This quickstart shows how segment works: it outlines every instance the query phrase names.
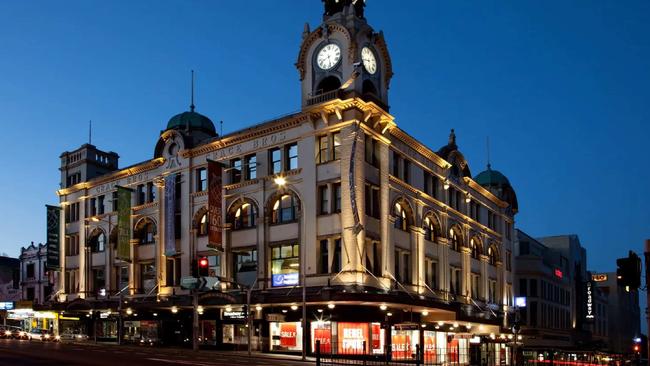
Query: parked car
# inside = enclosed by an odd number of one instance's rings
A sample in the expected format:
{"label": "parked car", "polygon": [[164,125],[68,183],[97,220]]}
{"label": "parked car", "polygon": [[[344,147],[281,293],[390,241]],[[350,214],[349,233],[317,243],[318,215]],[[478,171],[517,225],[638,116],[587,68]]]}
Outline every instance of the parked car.
{"label": "parked car", "polygon": [[[28,340],[29,336],[27,332],[22,329],[18,327],[10,327],[5,331],[5,335],[9,338],[23,340]],[[10,334],[8,333],[6,332],[10,332]]]}
{"label": "parked car", "polygon": [[62,333],[59,338],[59,340],[70,341],[84,341],[88,340],[88,336],[77,331],[69,331]]}

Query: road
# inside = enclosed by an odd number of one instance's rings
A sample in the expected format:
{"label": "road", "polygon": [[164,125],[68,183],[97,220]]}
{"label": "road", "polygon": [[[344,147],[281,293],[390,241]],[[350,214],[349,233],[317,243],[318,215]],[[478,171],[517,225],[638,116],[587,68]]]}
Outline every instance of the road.
{"label": "road", "polygon": [[304,363],[291,356],[259,354],[251,358],[246,355],[232,352],[200,351],[195,353],[190,350],[146,347],[86,344],[72,343],[54,343],[35,341],[25,341],[0,339],[0,366],[40,366],[44,365],[71,366],[93,365],[102,366],[121,366],[140,365],[144,366],[185,365],[208,366],[242,365],[261,366],[275,365],[298,366],[314,365],[314,362]]}

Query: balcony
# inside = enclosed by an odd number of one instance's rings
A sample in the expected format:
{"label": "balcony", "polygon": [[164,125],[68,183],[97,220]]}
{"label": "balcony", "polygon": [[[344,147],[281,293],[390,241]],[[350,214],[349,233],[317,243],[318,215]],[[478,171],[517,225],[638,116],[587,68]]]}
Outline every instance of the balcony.
{"label": "balcony", "polygon": [[331,91],[318,94],[311,96],[307,99],[307,105],[310,106],[323,103],[331,100],[336,99],[341,97],[342,92],[340,89],[336,89]]}

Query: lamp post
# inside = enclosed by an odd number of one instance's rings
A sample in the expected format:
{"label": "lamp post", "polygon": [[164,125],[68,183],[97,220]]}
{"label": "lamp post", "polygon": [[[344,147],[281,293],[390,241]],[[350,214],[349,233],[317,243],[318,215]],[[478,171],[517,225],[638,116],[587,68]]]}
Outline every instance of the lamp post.
{"label": "lamp post", "polygon": [[[104,287],[106,287],[106,276],[110,274],[111,246],[107,244],[107,237],[110,244],[110,235],[112,228],[112,217],[109,213],[108,219],[98,217],[94,216],[86,219],[86,241],[88,241],[87,234],[88,236],[89,221],[96,223],[103,222],[108,223],[108,236],[104,233],[104,251],[108,251],[107,263],[109,264],[109,273],[104,273]],[[118,327],[117,331],[118,345],[121,344],[121,333],[122,315],[121,308],[122,298],[121,300],[121,293],[118,306]],[[93,252],[91,247],[87,247],[88,253],[88,276],[92,280],[89,282],[94,282],[94,279],[92,275],[92,258]],[[96,330],[97,322],[93,316],[95,340],[96,342],[97,328]],[[93,287],[93,291],[95,291],[95,296],[97,296],[97,289]]]}

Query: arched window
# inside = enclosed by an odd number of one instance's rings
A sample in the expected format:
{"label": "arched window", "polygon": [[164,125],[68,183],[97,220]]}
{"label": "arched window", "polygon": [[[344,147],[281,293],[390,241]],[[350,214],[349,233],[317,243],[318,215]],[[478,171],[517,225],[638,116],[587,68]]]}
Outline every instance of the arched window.
{"label": "arched window", "polygon": [[91,252],[104,252],[105,248],[106,241],[106,237],[103,231],[96,229],[90,236],[89,243],[90,249],[91,247]]}
{"label": "arched window", "polygon": [[441,236],[440,228],[438,220],[435,216],[431,215],[424,218],[423,225],[425,232],[425,239],[431,241],[436,241],[439,236]]}
{"label": "arched window", "polygon": [[134,233],[134,238],[137,239],[139,244],[155,244],[156,227],[153,221],[149,219],[142,219],[136,226]]}
{"label": "arched window", "polygon": [[233,206],[230,211],[230,221],[232,225],[233,230],[245,229],[255,227],[256,223],[256,210],[254,205],[249,202],[242,201],[242,202]]}
{"label": "arched window", "polygon": [[452,228],[449,232],[449,237],[451,249],[455,251],[459,251],[462,246],[462,235],[460,231],[456,228]]}
{"label": "arched window", "polygon": [[405,209],[400,202],[396,202],[394,207],[395,223],[395,228],[405,231],[407,230],[409,224],[407,214]]}
{"label": "arched window", "polygon": [[272,211],[272,216],[271,221],[273,224],[286,223],[292,222],[296,220],[297,216],[297,204],[296,199],[293,195],[289,194],[283,194],[273,202]]}
{"label": "arched window", "polygon": [[480,259],[481,251],[481,244],[478,238],[473,238],[470,240],[471,256],[472,258],[476,259]]}
{"label": "arched window", "polygon": [[496,265],[498,257],[498,252],[497,254],[496,248],[493,247],[495,246],[490,246],[488,249],[488,260],[490,265]]}
{"label": "arched window", "polygon": [[208,233],[208,215],[206,211],[201,217],[198,224],[198,230],[197,232],[198,236],[206,236]]}

